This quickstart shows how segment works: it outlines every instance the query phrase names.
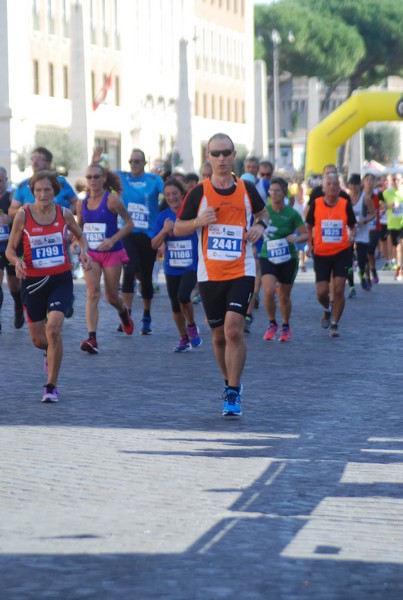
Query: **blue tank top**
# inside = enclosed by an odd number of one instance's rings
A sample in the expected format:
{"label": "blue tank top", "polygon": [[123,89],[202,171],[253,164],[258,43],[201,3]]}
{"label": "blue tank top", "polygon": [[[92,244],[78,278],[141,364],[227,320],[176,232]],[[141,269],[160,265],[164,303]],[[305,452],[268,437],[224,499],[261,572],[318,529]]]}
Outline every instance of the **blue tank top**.
{"label": "blue tank top", "polygon": [[[87,239],[89,250],[97,252],[99,246],[105,238],[110,238],[118,232],[117,215],[111,212],[107,205],[107,201],[109,194],[107,190],[102,198],[101,202],[98,208],[94,210],[88,209],[88,197],[84,199],[82,207],[83,232]],[[112,252],[120,250],[124,247],[120,239],[109,251]]]}
{"label": "blue tank top", "polygon": [[[185,272],[191,270],[197,270],[198,258],[198,238],[196,232],[187,236],[178,237],[166,235],[165,240],[166,246],[164,256],[164,271],[166,275],[181,275]],[[162,230],[166,218],[170,218],[174,223],[176,220],[176,214],[169,207],[158,214],[154,228],[154,237]]]}

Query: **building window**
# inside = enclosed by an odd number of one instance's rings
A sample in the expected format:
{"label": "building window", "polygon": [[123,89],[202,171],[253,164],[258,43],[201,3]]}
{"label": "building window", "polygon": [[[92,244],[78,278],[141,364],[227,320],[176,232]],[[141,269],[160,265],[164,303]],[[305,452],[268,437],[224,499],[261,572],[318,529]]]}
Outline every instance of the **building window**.
{"label": "building window", "polygon": [[95,101],[95,84],[96,82],[95,77],[95,73],[93,70],[91,73],[91,89],[92,103],[96,102]]}
{"label": "building window", "polygon": [[121,139],[119,135],[116,135],[116,137],[95,137],[95,146],[100,146],[103,150],[103,154],[107,155],[108,159],[109,168],[113,170],[118,169],[121,162],[121,154],[120,150],[121,146]]}
{"label": "building window", "polygon": [[207,99],[207,95],[205,92],[203,95],[203,109],[202,116],[205,118],[207,118],[208,114]]}
{"label": "building window", "polygon": [[68,72],[68,68],[65,64],[65,66],[63,66],[63,97],[66,99],[70,98],[69,97],[69,87]]}
{"label": "building window", "polygon": [[51,63],[49,63],[49,70],[48,68],[49,74],[49,96],[54,97],[55,93],[54,78],[54,65]]}
{"label": "building window", "polygon": [[223,120],[223,99],[221,95],[219,98],[219,119],[222,120]]}
{"label": "building window", "polygon": [[216,111],[215,107],[216,103],[215,95],[213,94],[211,97],[211,117],[212,119],[216,119]]}
{"label": "building window", "polygon": [[106,0],[102,0],[102,42],[104,47],[108,47],[108,29],[107,22],[108,24],[107,11],[107,5]]}
{"label": "building window", "polygon": [[245,101],[242,101],[242,122],[245,123],[246,123],[246,108]]}
{"label": "building window", "polygon": [[233,73],[233,56],[231,39],[229,37],[227,40],[227,54],[226,52],[227,58],[227,75],[232,77]]}
{"label": "building window", "polygon": [[66,38],[70,37],[69,36],[69,18],[70,20],[69,10],[70,4],[68,0],[63,0],[62,5],[62,28],[63,36]]}
{"label": "building window", "polygon": [[39,31],[40,29],[39,9],[38,4],[39,4],[39,0],[32,0],[32,11],[33,29]]}
{"label": "building window", "polygon": [[198,116],[200,115],[199,108],[200,110],[199,103],[199,94],[196,90],[195,95],[195,115]]}
{"label": "building window", "polygon": [[234,38],[233,45],[233,53],[234,67],[234,71],[233,73],[236,78],[239,78],[240,74],[239,55],[239,51],[238,40]]}
{"label": "building window", "polygon": [[114,0],[114,27],[115,49],[120,51],[121,47],[121,38],[119,24],[120,23],[118,5],[118,0]]}
{"label": "building window", "polygon": [[213,72],[217,72],[216,62],[217,64],[217,56],[215,42],[215,35],[213,31],[211,31],[210,36],[210,56],[211,58],[210,63],[210,67]]}
{"label": "building window", "polygon": [[200,70],[201,66],[201,56],[203,51],[202,38],[202,34],[201,30],[197,27],[195,27],[194,30],[195,49],[195,53],[196,69]]}
{"label": "building window", "polygon": [[208,36],[207,32],[205,28],[203,28],[202,35],[202,45],[203,65],[203,69],[204,71],[208,70]]}
{"label": "building window", "polygon": [[91,43],[95,45],[97,41],[96,30],[96,17],[95,8],[94,4],[95,0],[90,0],[90,31]]}
{"label": "building window", "polygon": [[227,121],[231,121],[232,119],[231,100],[229,97],[227,100]]}
{"label": "building window", "polygon": [[33,62],[33,92],[35,95],[39,95],[39,87],[40,89],[39,82],[39,63],[36,59]]}
{"label": "building window", "polygon": [[47,5],[48,28],[48,33],[52,35],[55,33],[55,13],[54,0],[48,0]]}
{"label": "building window", "polygon": [[115,90],[115,104],[116,106],[120,106],[121,102],[120,95],[120,78],[117,76],[115,76],[115,82],[114,80]]}
{"label": "building window", "polygon": [[239,100],[235,99],[234,104],[234,121],[237,122],[238,122],[238,101]]}

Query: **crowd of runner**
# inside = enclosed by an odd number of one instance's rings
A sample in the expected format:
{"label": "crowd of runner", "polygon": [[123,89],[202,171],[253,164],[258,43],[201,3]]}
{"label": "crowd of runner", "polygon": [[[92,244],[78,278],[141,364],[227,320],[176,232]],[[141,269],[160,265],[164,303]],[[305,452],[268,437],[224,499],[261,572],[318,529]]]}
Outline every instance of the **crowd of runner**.
{"label": "crowd of runner", "polygon": [[140,284],[143,311],[139,334],[152,334],[152,300],[154,295],[157,258],[162,260],[173,322],[180,339],[172,348],[176,354],[196,349],[203,343],[194,316],[194,304],[200,297],[211,333],[214,355],[223,379],[223,416],[242,415],[242,374],[246,359],[245,335],[251,331],[253,312],[262,298],[268,324],[261,336],[268,341],[291,342],[292,287],[299,269],[306,272],[308,257],[313,259],[317,298],[324,311],[319,322],[332,338],[338,337],[346,297],[356,298],[355,273],[364,294],[380,282],[375,260],[383,256],[383,270],[394,270],[396,281],[403,281],[403,181],[399,170],[388,174],[352,174],[344,184],[333,164],[324,166],[321,185],[309,191],[303,179],[273,172],[272,162],[247,156],[241,178],[232,173],[236,149],[230,137],[220,132],[210,138],[200,173],[147,172],[144,152],[137,147],[131,151],[128,171],[111,172],[102,165],[102,152],[97,148],[77,194],[65,179],[51,170],[52,154],[40,146],[31,153],[32,177],[21,182],[14,190],[8,183],[6,170],[0,166],[0,332],[4,273],[14,305],[14,328],[23,328],[26,319],[32,343],[43,352],[46,378],[41,401],[58,402],[57,381],[63,354],[62,333],[63,321],[74,314],[72,265],[80,264],[87,288],[86,317],[88,332],[78,348],[92,355],[103,349],[97,338],[98,306],[101,295],[101,276],[106,300],[115,308],[120,321],[117,330],[131,336],[135,327],[131,314],[136,281]]}

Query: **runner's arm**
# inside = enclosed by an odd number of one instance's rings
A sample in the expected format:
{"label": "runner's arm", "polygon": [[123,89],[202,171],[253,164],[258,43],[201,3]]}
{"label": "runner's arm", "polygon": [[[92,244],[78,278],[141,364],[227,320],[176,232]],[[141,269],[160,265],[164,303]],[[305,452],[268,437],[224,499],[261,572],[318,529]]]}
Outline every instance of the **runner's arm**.
{"label": "runner's arm", "polygon": [[[107,203],[109,210],[120,216],[124,222],[124,226],[115,233],[109,240],[111,242],[111,247],[119,241],[128,235],[134,227],[133,221],[122,200],[117,196],[113,194],[110,194]],[[103,244],[101,244],[99,248],[100,251],[108,251],[103,249]]]}
{"label": "runner's arm", "polygon": [[17,213],[14,219],[13,224],[5,253],[7,258],[15,267],[17,277],[23,280],[26,276],[25,273],[26,265],[23,259],[18,257],[17,253],[17,249],[22,239],[23,231],[25,224],[25,212],[21,210],[17,212]]}
{"label": "runner's arm", "polygon": [[80,261],[84,270],[89,270],[91,267],[92,261],[91,257],[87,254],[88,249],[88,245],[87,240],[78,224],[77,223],[72,213],[69,209],[64,209],[63,214],[67,227],[74,235],[76,241],[80,247]]}
{"label": "runner's arm", "polygon": [[18,210],[22,205],[22,203],[17,200],[14,198],[13,198],[10,205],[8,211],[8,215],[12,218],[10,219],[14,219],[16,215]]}

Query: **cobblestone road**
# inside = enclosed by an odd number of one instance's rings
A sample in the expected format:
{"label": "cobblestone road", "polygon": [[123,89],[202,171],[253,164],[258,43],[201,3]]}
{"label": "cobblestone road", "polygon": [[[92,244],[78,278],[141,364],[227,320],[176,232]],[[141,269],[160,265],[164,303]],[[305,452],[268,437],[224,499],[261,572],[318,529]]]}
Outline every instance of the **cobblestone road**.
{"label": "cobblestone road", "polygon": [[[0,531],[0,600],[110,600],[193,600],[403,599],[403,461],[402,396],[403,288],[390,273],[381,273],[381,283],[370,292],[360,291],[357,300],[348,300],[339,339],[330,339],[318,324],[322,312],[316,301],[312,271],[298,276],[293,296],[292,343],[263,342],[266,319],[262,307],[257,311],[248,342],[248,360],[244,375],[244,416],[237,421],[220,417],[222,383],[213,358],[210,337],[200,305],[195,310],[204,341],[202,348],[180,355],[171,352],[177,339],[164,286],[153,304],[153,336],[117,334],[115,312],[102,301],[98,338],[101,352],[96,357],[81,353],[78,345],[85,336],[85,285],[76,283],[76,315],[64,325],[65,352],[59,386],[61,401],[58,405],[43,405],[39,402],[43,380],[41,353],[31,346],[26,329],[13,330],[10,297],[5,290],[0,352],[3,373],[0,383],[1,410]],[[140,319],[140,300],[136,299],[135,320]]]}

